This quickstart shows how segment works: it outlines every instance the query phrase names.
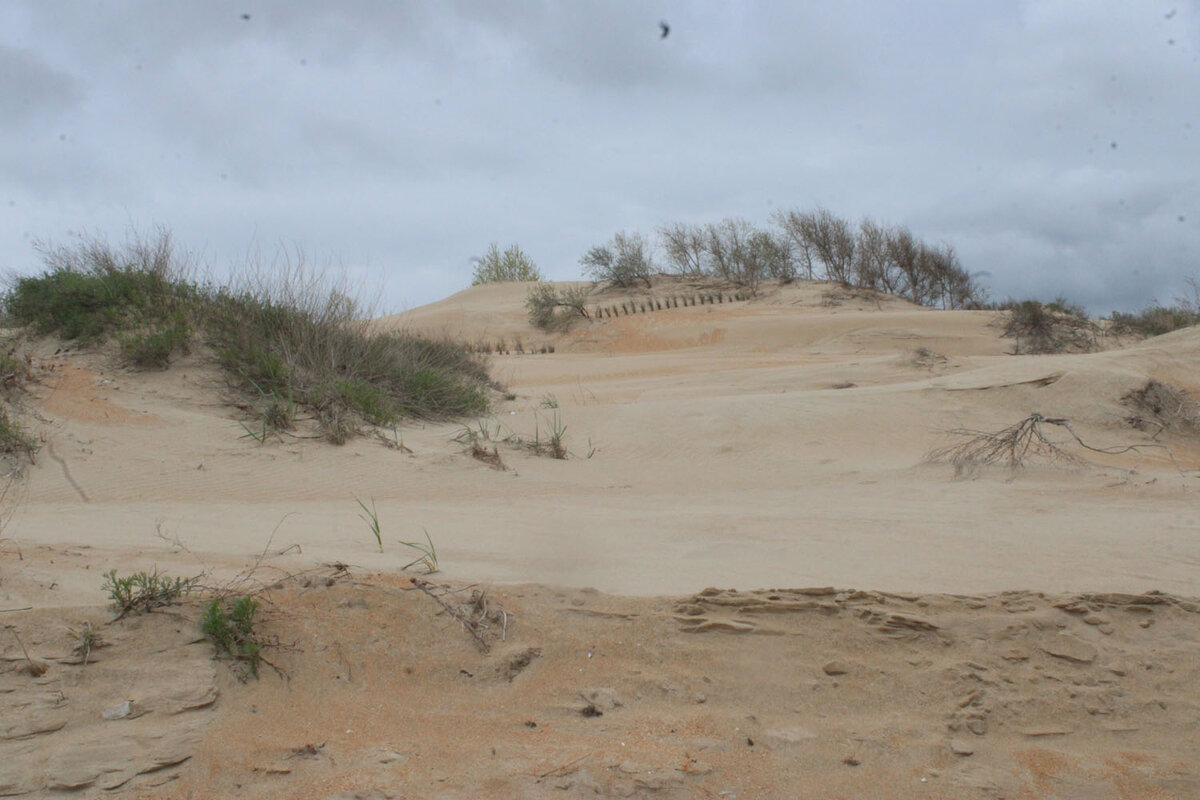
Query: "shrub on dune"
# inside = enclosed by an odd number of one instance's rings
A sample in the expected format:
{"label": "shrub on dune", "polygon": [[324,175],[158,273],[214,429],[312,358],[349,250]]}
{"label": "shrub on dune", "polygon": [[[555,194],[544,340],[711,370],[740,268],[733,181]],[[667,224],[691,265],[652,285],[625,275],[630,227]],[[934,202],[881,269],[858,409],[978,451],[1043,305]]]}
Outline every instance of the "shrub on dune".
{"label": "shrub on dune", "polygon": [[287,263],[239,280],[236,286],[200,284],[191,278],[188,260],[175,257],[168,232],[160,231],[155,240],[135,239],[121,249],[95,238],[84,238],[74,247],[43,247],[44,274],[17,279],[3,298],[4,309],[18,323],[35,332],[93,344],[115,338],[127,363],[139,368],[165,368],[177,353],[187,353],[196,337],[207,346],[233,386],[249,393],[264,410],[288,408],[288,414],[272,413],[272,428],[288,429],[296,407],[309,411],[332,441],[342,442],[362,425],[393,425],[403,416],[430,418],[478,414],[488,407],[486,363],[464,344],[378,328],[350,295],[302,265]]}

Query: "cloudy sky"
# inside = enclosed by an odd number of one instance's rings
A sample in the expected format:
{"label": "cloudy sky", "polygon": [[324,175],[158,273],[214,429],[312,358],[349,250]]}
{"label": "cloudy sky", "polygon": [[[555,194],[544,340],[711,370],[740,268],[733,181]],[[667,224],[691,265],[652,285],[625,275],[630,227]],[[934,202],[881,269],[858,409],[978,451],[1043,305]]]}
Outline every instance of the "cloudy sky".
{"label": "cloudy sky", "polygon": [[29,273],[40,267],[33,241],[67,242],[81,231],[121,241],[128,230],[164,225],[218,271],[290,247],[382,293],[383,310],[396,311],[442,298],[469,285],[472,262],[491,242],[518,243],[552,279],[578,278],[580,255],[621,229],[651,232],[666,221],[708,222],[735,215],[764,224],[775,210],[824,206],[844,216],[904,224],[927,241],[950,243],[997,297],[1066,295],[1098,312],[1172,301],[1200,271],[1200,0],[1043,0],[1028,2],[575,2],[223,2],[6,0],[0,7],[0,270]]}

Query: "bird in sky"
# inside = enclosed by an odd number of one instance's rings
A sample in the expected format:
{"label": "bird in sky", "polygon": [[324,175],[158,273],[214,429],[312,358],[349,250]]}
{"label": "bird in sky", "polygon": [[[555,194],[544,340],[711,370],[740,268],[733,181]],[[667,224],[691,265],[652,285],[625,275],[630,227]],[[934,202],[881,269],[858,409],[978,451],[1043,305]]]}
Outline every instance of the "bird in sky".
{"label": "bird in sky", "polygon": [[661,34],[660,39],[664,39],[667,38],[670,32],[670,26],[664,21],[660,21],[659,26],[660,26]]}

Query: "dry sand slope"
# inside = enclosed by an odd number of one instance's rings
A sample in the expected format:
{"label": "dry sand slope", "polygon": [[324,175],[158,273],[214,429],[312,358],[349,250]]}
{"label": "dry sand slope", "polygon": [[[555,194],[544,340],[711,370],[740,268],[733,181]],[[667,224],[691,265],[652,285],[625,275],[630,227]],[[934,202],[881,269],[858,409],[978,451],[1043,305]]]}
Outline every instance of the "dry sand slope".
{"label": "dry sand slope", "polygon": [[[899,300],[835,297],[821,284],[770,289],[759,301],[677,308],[598,321],[552,340],[524,323],[524,285],[476,287],[380,323],[556,352],[493,356],[493,373],[516,395],[470,428],[487,431],[506,470],[473,459],[459,440],[464,424],[404,425],[391,443],[365,438],[338,449],[306,438],[256,444],[243,433],[212,369],[198,356],[162,374],[130,374],[95,354],[41,350],[29,407],[48,443],[12,496],[0,557],[0,727],[0,796],[365,797],[1200,797],[1197,605],[1200,588],[1200,452],[1194,432],[1133,430],[1123,397],[1152,378],[1200,391],[1200,330],[1088,355],[1011,357],[990,313],[921,310]],[[210,585],[229,579],[261,555],[256,579],[271,585],[265,629],[286,645],[268,656],[286,675],[240,685],[197,641],[194,605],[102,626],[109,643],[88,666],[73,662],[67,626],[106,621],[100,577],[109,568],[209,574]],[[1086,464],[1035,464],[1017,474],[990,468],[957,480],[952,466],[922,462],[953,427],[997,430],[1036,413],[1068,419],[1085,442],[1100,447],[1169,444],[1111,456],[1080,450],[1061,427],[1046,431]],[[432,600],[395,573],[413,554],[396,542],[424,537],[434,539],[447,585],[477,582],[509,621],[485,654]],[[545,434],[558,417],[571,458],[536,457],[513,441]],[[375,500],[385,536],[380,554],[354,499]],[[16,637],[48,671],[32,676]],[[764,587],[837,586],[837,591],[764,591]],[[123,719],[102,718],[126,699],[134,702]]]}

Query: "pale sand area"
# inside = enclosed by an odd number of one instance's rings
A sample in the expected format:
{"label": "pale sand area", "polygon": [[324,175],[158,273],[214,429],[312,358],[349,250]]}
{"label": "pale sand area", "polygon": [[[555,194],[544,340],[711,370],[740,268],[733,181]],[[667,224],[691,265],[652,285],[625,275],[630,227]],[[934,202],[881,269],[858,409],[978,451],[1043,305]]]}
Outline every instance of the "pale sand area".
{"label": "pale sand area", "polygon": [[[936,312],[893,299],[846,298],[830,306],[827,285],[770,288],[761,299],[601,319],[560,337],[541,335],[524,322],[525,285],[481,286],[379,323],[536,350],[553,342],[554,354],[492,356],[492,375],[516,395],[483,420],[401,426],[404,452],[367,437],[341,447],[293,437],[260,446],[246,437],[213,369],[195,355],[163,373],[134,374],[95,354],[36,349],[39,378],[27,401],[48,444],[13,495],[0,558],[0,604],[5,616],[46,659],[67,647],[62,620],[104,619],[101,574],[110,568],[230,577],[266,548],[265,576],[347,564],[353,577],[308,589],[289,582],[273,594],[272,623],[283,640],[303,643],[271,657],[294,677],[242,685],[196,664],[197,644],[175,647],[189,680],[151,691],[167,706],[219,686],[219,701],[188,712],[207,716],[158,750],[142,741],[145,764],[187,760],[121,785],[133,796],[327,797],[350,788],[393,796],[1195,797],[1200,789],[1194,758],[1200,722],[1195,597],[1200,595],[1200,449],[1196,438],[1167,431],[1151,449],[1111,457],[1077,450],[1061,428],[1048,431],[1089,464],[986,470],[965,480],[923,458],[953,427],[996,430],[1034,413],[1069,418],[1083,440],[1099,448],[1152,443],[1150,434],[1130,428],[1121,398],[1152,378],[1200,391],[1200,329],[1086,355],[1012,356],[991,312]],[[396,540],[422,539],[426,530],[437,546],[443,581],[479,583],[515,615],[508,639],[486,656],[425,597],[389,575],[413,558]],[[87,756],[88,729],[73,722],[42,736],[13,728],[0,745],[31,766],[0,775],[0,791],[34,796],[75,768],[86,793],[104,784],[88,765],[132,760],[124,750]],[[560,462],[499,442],[505,472],[473,459],[456,438],[466,425],[527,439],[558,416],[572,457]],[[871,592],[749,602],[682,601],[707,586],[750,591],[773,587],[856,587]],[[580,717],[578,691],[611,687],[623,703],[596,720]],[[93,667],[37,679],[47,696],[103,678]],[[1140,594],[1155,589],[1184,600],[1161,603],[1112,595],[1066,609],[1080,592]],[[385,537],[380,554],[355,499],[375,500]],[[117,669],[105,691],[118,701],[148,684]],[[26,697],[15,668],[0,676],[0,698]],[[892,613],[914,615],[934,628],[887,626]],[[326,741],[318,756],[289,758],[290,748]],[[510,677],[507,665],[530,648],[543,651]],[[4,639],[5,669],[21,663],[14,642]],[[120,622],[110,638],[143,642]],[[78,752],[83,766],[48,761]],[[45,698],[49,714],[78,719]],[[271,722],[258,730],[247,705]],[[161,709],[129,724],[166,719]],[[844,675],[823,668],[841,659]]]}

